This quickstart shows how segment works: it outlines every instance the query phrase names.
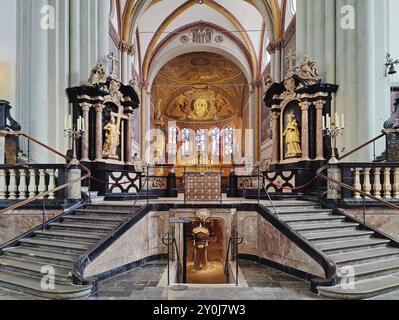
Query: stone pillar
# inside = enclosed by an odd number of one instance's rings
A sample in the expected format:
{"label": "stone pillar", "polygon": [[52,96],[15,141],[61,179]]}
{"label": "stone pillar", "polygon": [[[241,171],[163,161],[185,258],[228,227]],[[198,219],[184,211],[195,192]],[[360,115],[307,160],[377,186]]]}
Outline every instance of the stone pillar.
{"label": "stone pillar", "polygon": [[323,149],[323,141],[322,124],[323,110],[325,103],[325,101],[318,101],[315,103],[316,111],[316,160],[324,160]]}
{"label": "stone pillar", "polygon": [[70,87],[76,86],[80,86],[80,0],[70,0],[70,26],[69,30],[70,34],[70,76],[69,83]]}
{"label": "stone pillar", "polygon": [[309,102],[305,101],[300,104],[300,106],[302,113],[302,131],[301,135],[302,145],[302,158],[305,162],[306,161],[310,160],[309,155],[309,130],[308,126]]}
{"label": "stone pillar", "polygon": [[[68,200],[75,202],[81,200],[81,182],[79,181],[72,184],[72,185],[68,187]],[[79,167],[79,163],[76,159],[76,161],[72,161],[69,165],[68,170],[68,182],[70,182],[79,179],[81,176],[81,171]]]}
{"label": "stone pillar", "polygon": [[273,160],[273,164],[275,164],[279,163],[279,129],[278,124],[279,116],[279,112],[275,111],[272,110],[273,130],[273,157],[272,155]]}
{"label": "stone pillar", "polygon": [[126,85],[128,82],[129,81],[128,76],[127,64],[128,62],[128,55],[127,51],[123,50],[121,54],[122,56],[121,71],[121,75],[122,83]]}
{"label": "stone pillar", "polygon": [[108,61],[107,56],[109,53],[109,26],[110,4],[110,0],[98,0],[98,57],[99,61],[104,63],[105,69],[106,74],[108,74]]}
{"label": "stone pillar", "polygon": [[96,155],[95,160],[96,162],[100,162],[102,161],[103,143],[103,118],[102,114],[104,109],[104,105],[97,105],[95,106],[96,114]]}
{"label": "stone pillar", "polygon": [[91,105],[87,103],[82,103],[81,106],[83,112],[84,130],[82,138],[82,152],[81,161],[89,161],[89,113],[91,106]]}
{"label": "stone pillar", "polygon": [[126,128],[126,132],[125,139],[126,137],[125,156],[125,163],[129,165],[133,164],[132,163],[133,153],[132,141],[133,129],[133,125],[134,115],[132,114],[128,116],[128,118]]}

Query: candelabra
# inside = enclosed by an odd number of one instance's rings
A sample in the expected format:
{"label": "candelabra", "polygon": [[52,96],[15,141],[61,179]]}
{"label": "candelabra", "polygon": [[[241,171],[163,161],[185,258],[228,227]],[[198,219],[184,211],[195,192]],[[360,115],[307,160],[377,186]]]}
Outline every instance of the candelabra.
{"label": "candelabra", "polygon": [[337,113],[336,116],[335,122],[331,123],[331,119],[329,115],[328,114],[326,118],[323,117],[323,135],[330,138],[331,142],[332,157],[329,161],[329,163],[339,163],[338,158],[339,156],[337,146],[337,139],[338,137],[343,135],[345,130],[344,123],[344,118],[343,114],[341,119],[342,126],[340,126],[340,118]]}
{"label": "candelabra", "polygon": [[72,139],[72,150],[73,154],[71,164],[74,164],[78,162],[77,160],[76,147],[76,141],[83,136],[83,134],[85,131],[79,123],[78,121],[78,125],[73,125],[72,128],[63,130],[65,131],[65,137],[67,137],[70,139]]}

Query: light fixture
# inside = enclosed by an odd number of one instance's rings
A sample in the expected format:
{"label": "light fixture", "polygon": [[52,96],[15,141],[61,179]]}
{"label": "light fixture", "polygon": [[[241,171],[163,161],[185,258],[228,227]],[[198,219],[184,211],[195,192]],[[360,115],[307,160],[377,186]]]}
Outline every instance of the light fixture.
{"label": "light fixture", "polygon": [[204,2],[204,0],[197,0],[197,4],[198,4],[202,5]]}
{"label": "light fixture", "polygon": [[399,64],[399,59],[394,60],[388,52],[386,56],[386,61],[385,65],[388,69],[389,66],[389,69],[388,74],[391,75],[396,74],[397,72],[394,66]]}

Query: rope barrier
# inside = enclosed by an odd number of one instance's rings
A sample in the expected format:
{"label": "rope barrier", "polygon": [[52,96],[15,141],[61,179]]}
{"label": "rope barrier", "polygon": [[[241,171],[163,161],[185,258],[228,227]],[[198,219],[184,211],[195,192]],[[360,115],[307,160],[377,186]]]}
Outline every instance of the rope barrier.
{"label": "rope barrier", "polygon": [[268,179],[266,175],[265,177],[263,174],[263,176],[267,182],[268,181],[271,184],[279,189],[286,190],[294,191],[298,191],[304,189],[313,183],[318,177],[319,176],[316,176],[310,180],[310,181],[305,184],[304,185],[292,188],[290,187],[286,187],[278,184]]}

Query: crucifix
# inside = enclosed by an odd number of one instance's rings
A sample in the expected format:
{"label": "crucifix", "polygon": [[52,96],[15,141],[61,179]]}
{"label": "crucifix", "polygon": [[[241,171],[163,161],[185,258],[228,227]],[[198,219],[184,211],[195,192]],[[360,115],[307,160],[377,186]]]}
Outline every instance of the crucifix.
{"label": "crucifix", "polygon": [[110,115],[114,117],[116,120],[116,131],[118,136],[118,140],[120,136],[121,141],[118,141],[118,145],[122,146],[121,147],[121,151],[122,157],[123,159],[124,149],[124,124],[122,120],[128,120],[128,118],[124,113],[124,107],[122,106],[118,106],[118,113],[111,112]]}
{"label": "crucifix", "polygon": [[295,49],[294,51],[291,47],[288,52],[286,58],[285,56],[285,61],[288,65],[288,71],[292,71],[296,66],[296,58],[297,60]]}
{"label": "crucifix", "polygon": [[111,60],[111,69],[110,74],[113,74],[114,72],[114,66],[115,64],[119,64],[120,61],[115,57],[113,52],[106,57],[110,60]]}

